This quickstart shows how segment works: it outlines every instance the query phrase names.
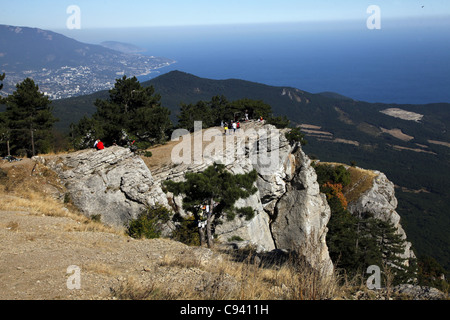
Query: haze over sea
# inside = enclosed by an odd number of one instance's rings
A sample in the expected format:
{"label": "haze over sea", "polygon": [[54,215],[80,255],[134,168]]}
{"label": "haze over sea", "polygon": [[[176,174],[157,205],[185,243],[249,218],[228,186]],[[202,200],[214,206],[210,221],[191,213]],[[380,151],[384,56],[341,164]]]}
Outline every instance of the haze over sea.
{"label": "haze over sea", "polygon": [[314,93],[332,91],[359,100],[373,102],[418,104],[440,102],[450,102],[450,21],[446,19],[421,20],[417,19],[383,20],[380,31],[367,29],[366,20],[326,23],[315,22],[301,23],[232,25],[111,29],[54,30],[81,41],[96,44],[109,40],[134,44],[147,50],[144,54],[175,59],[176,63],[139,80],[145,80],[173,70],[178,70],[213,79],[240,79],[278,86],[289,86]]}

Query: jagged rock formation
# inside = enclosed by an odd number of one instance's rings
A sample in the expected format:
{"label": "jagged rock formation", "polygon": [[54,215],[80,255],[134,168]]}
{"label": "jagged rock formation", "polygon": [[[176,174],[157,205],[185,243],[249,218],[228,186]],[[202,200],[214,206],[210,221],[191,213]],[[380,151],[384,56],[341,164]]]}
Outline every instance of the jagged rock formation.
{"label": "jagged rock formation", "polygon": [[[182,179],[184,172],[199,172],[215,162],[224,163],[229,171],[235,173],[246,173],[256,169],[259,174],[257,182],[258,192],[249,198],[238,201],[237,207],[251,206],[255,212],[255,217],[249,221],[244,218],[237,218],[230,222],[223,219],[221,224],[216,227],[216,234],[220,242],[227,242],[231,239],[238,238],[243,240],[234,244],[238,246],[250,244],[254,245],[261,251],[269,251],[275,249],[295,250],[303,255],[311,265],[321,269],[326,274],[331,274],[333,267],[325,241],[327,230],[326,226],[330,217],[330,211],[325,195],[320,193],[316,174],[309,159],[298,144],[291,145],[284,136],[284,131],[279,131],[273,126],[255,122],[244,125],[245,134],[239,133],[227,136],[234,141],[225,141],[225,148],[215,148],[217,152],[203,157],[203,161],[197,164],[181,164],[165,168],[154,175],[155,179],[162,181],[166,179],[177,180]],[[181,211],[181,198],[172,198],[177,210]],[[187,140],[185,145],[190,147],[191,141]],[[230,148],[236,150],[230,157]],[[222,137],[222,133],[218,132],[216,136]],[[259,148],[257,152],[255,145]]]}
{"label": "jagged rock formation", "polygon": [[[372,187],[360,195],[358,199],[349,203],[348,210],[353,214],[359,216],[367,213],[377,219],[392,223],[397,230],[397,233],[401,235],[403,239],[407,239],[406,233],[401,225],[400,220],[401,220],[400,216],[396,211],[398,203],[395,193],[394,184],[387,178],[385,174],[378,171],[374,171],[375,177],[374,176]],[[406,241],[405,251],[401,258],[409,259],[415,258],[411,243]]]}
{"label": "jagged rock formation", "polygon": [[309,159],[299,147],[295,152],[290,154],[294,156],[292,160],[286,168],[289,171],[294,172],[292,178],[287,174],[285,179],[286,183],[286,192],[277,200],[274,211],[271,215],[273,217],[272,228],[272,233],[278,248],[301,249],[302,253],[309,258],[308,262],[316,268],[323,268],[326,270],[332,270],[332,264],[328,253],[328,249],[326,243],[327,224],[330,218],[331,212],[326,199],[325,195],[320,193],[317,177]]}
{"label": "jagged rock formation", "polygon": [[259,174],[257,182],[258,192],[249,198],[239,200],[235,206],[243,207],[251,206],[255,212],[253,219],[247,220],[243,217],[237,217],[231,222],[225,219],[216,228],[216,234],[219,242],[227,242],[231,239],[241,238],[240,245],[250,244],[265,252],[277,249],[295,250],[304,256],[310,264],[320,269],[326,274],[331,274],[333,267],[325,241],[330,211],[324,195],[320,194],[315,173],[308,158],[298,144],[291,145],[280,131],[273,126],[252,122],[243,126],[241,133],[224,137],[220,130],[211,132],[221,141],[226,142],[207,155],[204,149],[202,160],[185,163],[172,163],[166,167],[161,167],[152,174],[141,158],[132,154],[127,148],[111,147],[101,151],[91,150],[77,152],[47,159],[37,158],[58,173],[70,193],[72,201],[88,216],[101,215],[103,222],[113,225],[121,225],[137,216],[145,206],[160,203],[184,214],[181,207],[183,198],[163,193],[161,186],[165,179],[181,180],[186,172],[200,172],[215,162],[223,163],[232,173],[245,173],[256,169]]}

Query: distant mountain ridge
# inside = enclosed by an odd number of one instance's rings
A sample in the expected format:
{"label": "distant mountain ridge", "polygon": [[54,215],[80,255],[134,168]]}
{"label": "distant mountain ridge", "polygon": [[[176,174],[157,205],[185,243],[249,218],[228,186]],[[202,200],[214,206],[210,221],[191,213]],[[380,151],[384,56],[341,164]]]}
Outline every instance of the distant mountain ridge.
{"label": "distant mountain ridge", "polygon": [[100,43],[101,46],[117,51],[124,53],[139,53],[144,52],[147,50],[136,46],[132,44],[125,43],[114,41],[105,41]]}
{"label": "distant mountain ridge", "polygon": [[6,73],[4,93],[11,93],[14,89],[15,84],[22,81],[28,77],[33,78],[43,92],[47,92],[52,99],[68,97],[92,93],[112,87],[116,78],[124,74],[137,76],[149,74],[153,70],[175,63],[171,59],[124,53],[107,48],[103,46],[83,43],[51,31],[35,28],[0,25],[0,73]]}
{"label": "distant mountain ridge", "polygon": [[[309,143],[303,148],[307,154],[314,158],[329,162],[353,163],[364,168],[383,171],[397,187],[396,193],[399,203],[398,211],[404,222],[404,227],[414,246],[419,251],[417,255],[428,254],[437,259],[446,269],[450,271],[450,241],[448,231],[450,224],[450,196],[448,192],[450,188],[450,165],[450,103],[420,105],[401,105],[363,102],[354,100],[334,93],[324,93],[314,94],[299,89],[287,87],[277,87],[237,79],[217,80],[206,79],[180,71],[173,71],[141,84],[145,86],[154,86],[156,92],[162,95],[162,105],[170,109],[175,122],[181,103],[195,103],[201,100],[210,101],[214,95],[223,95],[230,101],[245,98],[260,100],[271,105],[275,115],[287,115],[293,124],[301,126]],[[106,90],[91,95],[57,101],[54,101],[55,112],[62,121],[57,125],[67,129],[71,121],[75,121],[84,115],[92,115],[95,111],[94,103],[97,98],[105,99],[109,96]]]}

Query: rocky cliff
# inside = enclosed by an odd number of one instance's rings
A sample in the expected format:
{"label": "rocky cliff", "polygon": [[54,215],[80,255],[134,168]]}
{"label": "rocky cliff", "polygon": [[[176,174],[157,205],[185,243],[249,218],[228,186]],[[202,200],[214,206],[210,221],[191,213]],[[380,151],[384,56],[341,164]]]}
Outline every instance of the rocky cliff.
{"label": "rocky cliff", "polygon": [[[259,175],[256,183],[258,191],[255,195],[239,201],[237,207],[251,206],[255,211],[255,217],[249,221],[244,218],[237,218],[231,222],[224,220],[216,229],[216,233],[220,242],[227,242],[235,237],[244,240],[234,244],[239,245],[253,244],[261,251],[270,251],[276,249],[294,250],[301,253],[311,265],[318,267],[327,274],[331,274],[333,267],[328,251],[326,243],[327,224],[330,217],[330,212],[325,195],[320,193],[316,174],[309,159],[304,153],[299,144],[290,144],[285,137],[284,131],[279,131],[275,127],[255,122],[244,125],[245,137],[239,142],[239,132],[236,138],[225,142],[226,147],[215,154],[208,154],[200,164],[179,165],[163,171],[155,176],[159,181],[166,179],[182,179],[182,173],[189,171],[197,172],[207,167],[214,162],[221,162],[225,164],[228,170],[234,173],[246,173],[256,169]],[[181,208],[181,199],[175,199],[178,208]],[[235,151],[234,156],[230,157],[229,146]],[[255,145],[259,145],[259,150],[255,151]]]}
{"label": "rocky cliff", "polygon": [[[369,214],[377,219],[389,222],[397,229],[397,233],[404,239],[406,240],[407,236],[401,224],[401,217],[396,211],[398,203],[397,199],[395,196],[395,188],[393,183],[387,178],[385,174],[378,171],[373,171],[374,177],[371,187],[360,195],[357,199],[349,203],[348,210],[353,214],[357,216],[364,214]],[[411,243],[406,241],[405,253],[401,257],[407,259],[415,258]]]}
{"label": "rocky cliff", "polygon": [[[239,132],[225,136],[217,129],[200,130],[193,134],[180,135],[178,143],[172,143],[158,154],[158,149],[151,150],[154,155],[147,163],[127,149],[119,147],[111,147],[101,151],[88,150],[47,158],[36,158],[57,173],[69,192],[73,202],[87,216],[100,215],[104,223],[119,226],[137,217],[146,206],[159,203],[185,215],[182,208],[182,198],[164,192],[161,186],[164,180],[181,181],[185,172],[200,172],[215,162],[223,163],[231,173],[246,173],[256,169],[258,173],[257,193],[246,199],[238,200],[237,207],[253,207],[255,214],[251,220],[237,217],[232,221],[222,220],[215,230],[218,242],[232,243],[236,246],[253,245],[258,251],[267,252],[275,249],[294,250],[304,256],[307,262],[328,276],[334,271],[326,243],[327,225],[331,214],[325,195],[320,193],[315,171],[300,145],[289,143],[281,131],[272,126],[256,122],[245,124]],[[388,180],[380,173],[372,189],[365,193],[356,201],[350,205],[351,211],[372,210],[386,219],[394,220],[399,225],[398,216],[395,212],[396,200]],[[192,157],[178,158],[181,150]],[[166,162],[151,163],[165,157]],[[195,143],[200,141],[201,147],[195,147]]]}

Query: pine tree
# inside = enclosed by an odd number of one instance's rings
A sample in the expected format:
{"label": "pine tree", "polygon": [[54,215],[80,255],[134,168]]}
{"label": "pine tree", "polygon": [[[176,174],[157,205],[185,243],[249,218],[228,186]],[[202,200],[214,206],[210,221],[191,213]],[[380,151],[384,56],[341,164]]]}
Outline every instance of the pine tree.
{"label": "pine tree", "polygon": [[71,123],[70,130],[71,139],[73,146],[77,149],[84,149],[88,148],[93,147],[97,137],[104,137],[103,129],[100,123],[94,119],[83,116],[79,121],[77,125]]}
{"label": "pine tree", "polygon": [[330,208],[332,205],[333,208],[330,220],[327,226],[328,230],[326,242],[329,250],[330,257],[338,269],[345,269],[348,273],[352,273],[359,268],[359,260],[357,256],[357,248],[356,244],[357,240],[357,234],[355,226],[357,225],[357,218],[352,215],[347,211],[342,209],[337,211],[335,207],[340,207],[340,203],[338,199],[329,199]]}
{"label": "pine tree", "polygon": [[[109,98],[105,100],[98,99],[95,103],[97,110],[92,117],[92,119],[83,119],[77,124],[72,127],[72,138],[75,143],[85,140],[89,135],[89,139],[101,139],[108,145],[115,143],[119,145],[125,146],[131,141],[136,140],[136,144],[140,145],[144,149],[153,144],[158,143],[165,142],[172,126],[170,119],[170,110],[161,106],[161,96],[157,94],[152,86],[143,88],[136,77],[128,78],[125,75],[122,79],[117,79],[114,87],[109,92]],[[92,138],[92,134],[97,135]]]}
{"label": "pine tree", "polygon": [[445,278],[447,273],[444,267],[441,266],[435,258],[428,256],[420,256],[417,262],[418,270],[418,281],[419,285],[427,286],[431,286],[436,288],[444,292],[448,291],[449,287],[449,283]]}
{"label": "pine tree", "polygon": [[[6,75],[5,74],[4,72],[1,76],[0,74],[0,81],[3,81],[4,80]],[[3,88],[3,83],[0,83],[0,90],[4,89]],[[1,99],[0,97],[0,101],[1,103]]]}
{"label": "pine tree", "polygon": [[[206,242],[209,248],[213,246],[213,229],[215,220],[228,212],[228,218],[234,218],[233,212],[237,212],[248,219],[252,218],[254,213],[252,208],[240,208],[239,210],[234,207],[235,202],[239,199],[248,197],[258,191],[254,185],[257,178],[257,173],[255,170],[246,174],[240,174],[234,175],[226,170],[225,166],[220,164],[215,163],[202,172],[198,173],[185,173],[185,181],[180,182],[166,181],[164,184],[165,188],[176,195],[184,195],[183,208],[193,214],[198,223],[202,222],[206,222],[206,241],[203,228],[199,227],[200,240],[202,245]],[[209,206],[209,210],[203,211],[202,206]]]}
{"label": "pine tree", "polygon": [[136,110],[132,119],[129,125],[130,132],[135,135],[139,140],[144,142],[144,148],[146,148],[145,144],[162,143],[167,141],[169,133],[173,126],[172,122],[170,120],[170,110],[159,105],[156,105],[152,107],[143,107]]}
{"label": "pine tree", "polygon": [[224,95],[218,96],[220,95],[217,95],[212,98],[210,103],[209,103],[211,108],[212,114],[215,115],[215,121],[214,125],[220,125],[222,120],[223,121],[234,118],[234,112],[237,110],[233,110],[231,104]]}
{"label": "pine tree", "polygon": [[[10,139],[9,134],[10,133],[7,122],[6,113],[1,111],[0,116],[0,142],[4,142],[6,143],[7,155],[10,155],[9,140]],[[5,100],[7,99],[3,99],[0,95],[0,105],[7,101]],[[0,81],[3,81],[5,78],[5,73],[3,73],[0,77]],[[3,83],[0,83],[0,89],[1,91],[3,87]]]}
{"label": "pine tree", "polygon": [[6,119],[7,125],[10,131],[10,139],[12,143],[11,152],[19,152],[24,149],[29,156],[33,156],[38,152],[48,152],[51,147],[52,132],[53,124],[58,120],[52,115],[51,101],[44,94],[39,91],[39,88],[32,79],[28,78],[16,85],[16,91],[6,99],[7,106],[6,113]]}
{"label": "pine tree", "polygon": [[394,278],[394,283],[398,284],[407,282],[412,277],[411,272],[412,272],[405,263],[408,260],[401,255],[405,253],[406,241],[397,231],[397,229],[391,222],[378,219],[373,219],[371,222],[371,234],[376,240],[378,244],[377,248],[381,255],[382,265],[390,267],[393,272]]}
{"label": "pine tree", "polygon": [[253,100],[245,98],[238,100],[232,102],[231,106],[236,113],[238,112],[242,115],[247,112],[250,119],[257,119],[262,116],[264,120],[272,115],[272,109],[270,105],[265,103],[260,100]]}
{"label": "pine tree", "polygon": [[181,104],[180,110],[180,114],[178,116],[178,127],[185,129],[191,132],[195,131],[194,130],[194,123],[197,121],[201,121],[204,128],[212,127],[216,122],[216,116],[211,108],[211,104],[203,101],[200,101],[195,104]]}
{"label": "pine tree", "polygon": [[6,152],[9,157],[10,153],[10,149],[9,145],[10,141],[10,132],[9,127],[7,123],[6,113],[5,112],[1,112],[0,115],[0,142],[5,143],[6,145]]}

